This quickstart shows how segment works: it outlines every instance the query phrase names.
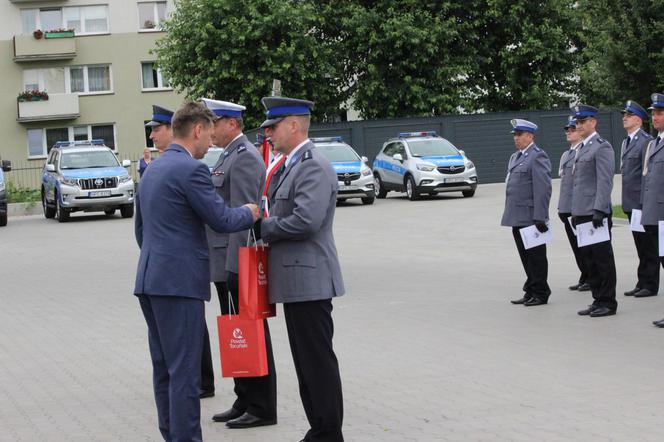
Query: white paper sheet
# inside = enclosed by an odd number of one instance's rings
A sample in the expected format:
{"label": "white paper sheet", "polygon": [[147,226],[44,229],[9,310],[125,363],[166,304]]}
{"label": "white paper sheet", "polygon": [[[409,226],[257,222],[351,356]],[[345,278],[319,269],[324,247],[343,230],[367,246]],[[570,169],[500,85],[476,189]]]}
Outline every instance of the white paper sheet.
{"label": "white paper sheet", "polygon": [[552,229],[547,222],[547,226],[549,226],[549,230],[543,233],[539,232],[539,231],[534,225],[526,227],[520,229],[520,233],[525,249],[529,249],[537,246],[551,242],[553,238]]}
{"label": "white paper sheet", "polygon": [[660,257],[664,256],[664,221],[659,221],[658,223],[659,237],[659,255]]}
{"label": "white paper sheet", "polygon": [[603,220],[603,226],[599,228],[594,228],[592,222],[581,223],[583,224],[577,224],[576,228],[577,232],[577,242],[579,247],[582,247],[603,242],[610,241],[610,236],[608,226],[608,221],[605,217]]}
{"label": "white paper sheet", "polygon": [[631,213],[631,215],[630,230],[636,232],[645,232],[644,228],[641,224],[641,220],[642,214],[641,210],[637,209],[633,209]]}

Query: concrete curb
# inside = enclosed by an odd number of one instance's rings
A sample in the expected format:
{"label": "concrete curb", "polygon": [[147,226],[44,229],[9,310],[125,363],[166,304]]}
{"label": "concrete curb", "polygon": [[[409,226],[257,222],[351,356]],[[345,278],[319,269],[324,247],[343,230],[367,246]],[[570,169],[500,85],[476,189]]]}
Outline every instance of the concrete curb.
{"label": "concrete curb", "polygon": [[25,216],[42,214],[43,210],[40,202],[31,202],[29,203],[14,203],[8,204],[8,216],[10,217]]}

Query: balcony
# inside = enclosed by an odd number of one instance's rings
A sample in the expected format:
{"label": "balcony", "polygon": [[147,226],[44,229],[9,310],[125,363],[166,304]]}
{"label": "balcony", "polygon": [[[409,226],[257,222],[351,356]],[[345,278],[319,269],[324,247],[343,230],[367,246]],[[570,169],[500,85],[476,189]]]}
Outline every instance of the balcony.
{"label": "balcony", "polygon": [[73,59],[76,55],[76,38],[66,38],[36,39],[31,35],[18,35],[14,37],[14,62],[21,62],[39,61],[50,60],[66,60]]}
{"label": "balcony", "polygon": [[48,100],[44,101],[34,101],[18,102],[18,116],[17,121],[22,122],[48,121],[53,120],[70,120],[80,117],[79,108],[79,99],[77,94],[51,94]]}

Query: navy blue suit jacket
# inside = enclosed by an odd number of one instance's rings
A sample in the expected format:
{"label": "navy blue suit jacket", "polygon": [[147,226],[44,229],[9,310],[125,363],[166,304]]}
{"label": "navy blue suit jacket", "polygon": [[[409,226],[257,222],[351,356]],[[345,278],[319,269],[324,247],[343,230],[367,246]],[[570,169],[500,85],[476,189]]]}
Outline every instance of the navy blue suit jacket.
{"label": "navy blue suit jacket", "polygon": [[210,300],[210,279],[208,247],[205,229],[205,223],[218,232],[233,232],[248,229],[253,223],[251,211],[247,207],[229,208],[214,189],[208,168],[201,162],[195,159],[180,145],[170,144],[164,153],[147,168],[141,180],[137,197],[135,224],[136,239],[141,251],[137,271],[134,294],[138,294],[185,297],[206,300]]}

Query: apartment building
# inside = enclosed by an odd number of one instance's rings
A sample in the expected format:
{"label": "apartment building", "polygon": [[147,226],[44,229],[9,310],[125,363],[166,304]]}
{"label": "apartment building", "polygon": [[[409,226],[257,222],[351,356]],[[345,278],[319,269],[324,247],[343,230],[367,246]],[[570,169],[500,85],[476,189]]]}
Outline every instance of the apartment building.
{"label": "apartment building", "polygon": [[[123,158],[137,157],[149,143],[144,125],[151,115],[151,104],[158,104],[175,109],[183,99],[171,89],[168,81],[154,65],[155,56],[149,52],[155,47],[155,41],[164,35],[159,26],[174,7],[173,1],[113,0],[2,0],[0,5],[0,155],[3,159],[41,164],[55,141],[95,139],[101,138]],[[34,90],[46,92],[48,98],[43,94],[20,93]]]}

